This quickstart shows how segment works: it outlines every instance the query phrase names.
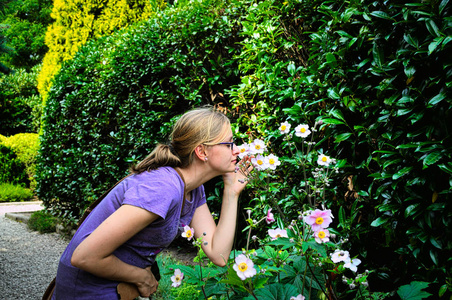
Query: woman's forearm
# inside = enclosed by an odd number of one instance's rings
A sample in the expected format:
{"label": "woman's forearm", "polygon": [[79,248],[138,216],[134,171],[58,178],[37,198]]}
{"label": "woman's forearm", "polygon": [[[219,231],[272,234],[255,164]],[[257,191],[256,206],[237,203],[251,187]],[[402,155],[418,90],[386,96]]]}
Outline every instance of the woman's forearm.
{"label": "woman's forearm", "polygon": [[233,244],[236,226],[237,215],[238,199],[238,195],[235,194],[226,189],[225,188],[223,195],[223,199],[220,216],[212,241],[211,249],[213,256],[211,259],[213,263],[220,266],[224,266],[228,260]]}

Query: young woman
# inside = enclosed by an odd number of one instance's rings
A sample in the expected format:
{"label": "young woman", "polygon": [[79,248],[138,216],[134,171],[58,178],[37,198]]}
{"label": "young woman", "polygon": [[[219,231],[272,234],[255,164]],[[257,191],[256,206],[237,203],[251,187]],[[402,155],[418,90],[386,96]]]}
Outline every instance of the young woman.
{"label": "young woman", "polygon": [[[185,225],[193,227],[195,239],[203,235],[203,250],[212,262],[223,267],[228,260],[232,247],[236,223],[238,196],[245,186],[243,172],[235,172],[239,152],[234,143],[229,119],[223,114],[211,108],[201,108],[187,112],[176,122],[168,145],[159,144],[149,156],[131,169],[132,174],[115,187],[89,215],[79,228],[60,259],[56,280],[56,288],[52,299],[118,299],[117,287],[121,283],[136,288],[142,297],[148,297],[156,291],[158,284],[150,269],[155,260],[156,255],[171,243]],[[206,203],[203,185],[206,181],[222,174],[224,183],[223,201],[219,221],[216,225]]]}

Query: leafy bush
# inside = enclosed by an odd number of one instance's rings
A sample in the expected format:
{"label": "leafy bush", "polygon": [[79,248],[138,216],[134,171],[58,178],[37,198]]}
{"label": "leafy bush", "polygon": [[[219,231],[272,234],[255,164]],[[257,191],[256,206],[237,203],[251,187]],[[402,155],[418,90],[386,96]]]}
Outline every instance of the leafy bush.
{"label": "leafy bush", "polygon": [[223,88],[239,82],[235,76],[236,67],[230,60],[234,50],[234,36],[235,20],[222,15],[222,10],[215,5],[221,2],[209,1],[205,3],[195,2],[189,6],[165,10],[157,17],[111,36],[94,41],[81,48],[73,60],[65,64],[56,77],[45,108],[44,125],[37,168],[38,194],[48,208],[68,218],[77,219],[83,209],[125,174],[130,164],[144,158],[158,142],[164,142],[171,128],[173,118],[195,105],[220,101]]}
{"label": "leafy bush", "polygon": [[57,219],[51,214],[45,211],[35,211],[37,212],[33,212],[27,224],[29,228],[33,230],[38,231],[41,233],[48,233],[55,232],[56,230]]}
{"label": "leafy bush", "polygon": [[36,186],[36,181],[34,177],[36,170],[36,158],[38,153],[39,147],[39,139],[38,134],[34,133],[22,133],[6,138],[0,139],[0,143],[6,146],[11,148],[17,156],[17,158],[20,162],[24,164],[26,172],[30,181],[30,186],[33,191]]}
{"label": "leafy bush", "polygon": [[40,125],[41,114],[42,108],[41,103],[41,99],[37,91],[36,82],[37,73],[39,72],[40,66],[36,66],[29,72],[24,69],[18,69],[12,74],[0,78],[0,134],[8,136],[25,132],[38,132]]}
{"label": "leafy bush", "polygon": [[74,0],[68,1],[56,0],[53,6],[51,17],[56,20],[47,28],[45,42],[49,49],[44,58],[42,70],[38,79],[38,88],[45,101],[53,78],[59,71],[63,62],[72,58],[76,53],[88,40],[111,34],[117,30],[128,26],[138,21],[147,19],[165,4],[162,0],[149,1],[145,0],[140,0],[128,1],[124,0],[104,1],[96,1]]}
{"label": "leafy bush", "polygon": [[0,202],[18,202],[30,200],[33,196],[33,192],[29,189],[23,187],[19,185],[16,185],[8,183],[0,183]]}
{"label": "leafy bush", "polygon": [[[264,134],[269,145],[282,156],[290,157],[286,141],[276,137],[269,129],[286,120],[313,125],[321,118],[324,125],[319,129],[323,138],[313,148],[320,153],[328,151],[347,162],[342,175],[344,183],[337,182],[338,189],[330,191],[324,202],[336,213],[341,212],[344,238],[367,258],[367,268],[378,270],[370,277],[370,285],[377,289],[393,291],[400,285],[409,283],[412,279],[433,283],[427,289],[440,296],[451,292],[450,227],[452,218],[451,197],[452,180],[451,147],[451,79],[452,73],[450,8],[448,1],[409,3],[399,1],[388,3],[369,1],[317,1],[303,2],[262,1],[255,5],[250,1],[248,14],[243,22],[244,48],[239,57],[240,68],[243,72],[242,83],[228,90],[234,106],[243,109],[239,121],[244,127],[242,136]],[[307,196],[298,192],[303,183],[301,170],[289,164],[280,177],[286,180],[258,197],[279,199],[278,205],[289,208],[290,203],[302,203]]]}
{"label": "leafy bush", "polygon": [[29,181],[26,173],[24,164],[17,158],[17,156],[12,149],[0,143],[0,183],[9,183],[17,185],[22,185],[29,186]]}

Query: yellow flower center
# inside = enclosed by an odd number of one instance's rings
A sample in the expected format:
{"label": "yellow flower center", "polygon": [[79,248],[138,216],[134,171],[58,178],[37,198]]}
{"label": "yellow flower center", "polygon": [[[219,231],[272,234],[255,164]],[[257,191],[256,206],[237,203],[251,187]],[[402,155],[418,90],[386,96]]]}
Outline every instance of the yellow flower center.
{"label": "yellow flower center", "polygon": [[189,231],[186,231],[186,235],[188,238],[192,236],[192,234],[191,230],[187,230]]}
{"label": "yellow flower center", "polygon": [[307,130],[303,127],[301,127],[300,130],[301,133],[305,133],[306,131]]}
{"label": "yellow flower center", "polygon": [[262,147],[261,146],[257,144],[256,146],[255,144],[255,149],[258,150]]}
{"label": "yellow flower center", "polygon": [[264,164],[263,163],[263,161],[261,160],[257,160],[257,163],[260,165]]}
{"label": "yellow flower center", "polygon": [[272,157],[270,160],[269,158],[269,163],[273,165],[275,162],[275,161]]}
{"label": "yellow flower center", "polygon": [[318,217],[315,222],[315,223],[319,225],[323,223],[323,221],[324,221],[322,217]]}
{"label": "yellow flower center", "polygon": [[239,264],[238,267],[241,272],[245,272],[247,269],[248,268],[246,263],[244,262],[243,262]]}
{"label": "yellow flower center", "polygon": [[247,150],[245,148],[241,148],[243,149],[240,149],[241,153],[243,153]]}
{"label": "yellow flower center", "polygon": [[322,159],[323,162],[327,162],[327,157],[325,156],[323,156]]}
{"label": "yellow flower center", "polygon": [[278,234],[274,237],[278,238],[281,237],[281,236],[282,235]]}
{"label": "yellow flower center", "polygon": [[286,130],[287,126],[286,128],[286,125],[282,125],[281,128],[282,131]]}
{"label": "yellow flower center", "polygon": [[181,281],[182,280],[181,275],[175,275],[175,280],[177,281]]}
{"label": "yellow flower center", "polygon": [[322,239],[325,238],[326,235],[324,231],[320,231],[319,230],[318,237]]}

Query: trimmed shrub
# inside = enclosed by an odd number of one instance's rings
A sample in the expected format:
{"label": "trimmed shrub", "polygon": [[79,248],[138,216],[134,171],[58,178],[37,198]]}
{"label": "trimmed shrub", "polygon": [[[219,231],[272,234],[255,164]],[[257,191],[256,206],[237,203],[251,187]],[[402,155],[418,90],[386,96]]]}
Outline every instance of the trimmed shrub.
{"label": "trimmed shrub", "polygon": [[51,214],[47,212],[43,211],[35,211],[37,212],[33,212],[27,224],[30,229],[42,233],[51,233],[56,231],[57,219]]}
{"label": "trimmed shrub", "polygon": [[9,183],[17,185],[22,185],[29,186],[29,181],[26,173],[24,164],[17,158],[17,156],[11,148],[4,145],[0,143],[0,183]]}
{"label": "trimmed shrub", "polygon": [[138,21],[147,19],[156,11],[160,10],[164,5],[164,1],[160,0],[151,1],[143,0],[125,1],[127,0],[97,1],[75,0],[66,1],[56,0],[54,3],[51,16],[56,20],[48,27],[46,34],[45,42],[49,49],[44,58],[42,70],[38,79],[38,89],[45,101],[51,85],[51,81],[60,69],[63,62],[72,58],[75,54],[88,40],[111,34],[118,29],[126,27]]}
{"label": "trimmed shrub", "polygon": [[236,27],[236,20],[222,14],[222,1],[209,1],[204,3],[197,2],[182,8],[169,9],[157,17],[108,37],[103,37],[82,47],[73,60],[67,62],[56,77],[45,109],[44,124],[37,170],[38,197],[57,214],[75,220],[88,205],[126,173],[130,164],[142,159],[153,149],[157,142],[165,142],[174,118],[193,106],[221,101],[224,88],[238,82],[236,67],[230,60],[236,48],[233,31]]}
{"label": "trimmed shrub", "polygon": [[11,148],[17,156],[17,158],[20,162],[24,164],[26,172],[30,181],[30,186],[33,191],[36,186],[36,181],[34,177],[36,170],[36,158],[38,153],[39,147],[39,139],[38,134],[34,133],[22,133],[6,138],[0,139],[0,142],[4,145]]}
{"label": "trimmed shrub", "polygon": [[29,72],[24,69],[18,69],[12,74],[0,78],[0,134],[10,136],[18,133],[29,132],[37,132],[40,126],[41,112],[41,99],[37,91],[36,84],[36,78],[41,66],[36,66]]}
{"label": "trimmed shrub", "polygon": [[33,192],[29,189],[23,187],[19,185],[9,184],[11,183],[0,183],[0,203],[3,202],[19,202],[31,200],[33,196]]}

